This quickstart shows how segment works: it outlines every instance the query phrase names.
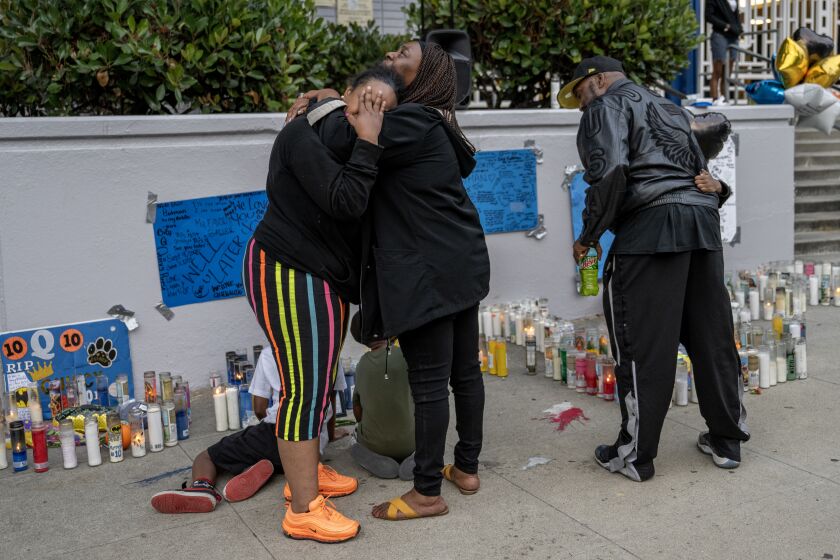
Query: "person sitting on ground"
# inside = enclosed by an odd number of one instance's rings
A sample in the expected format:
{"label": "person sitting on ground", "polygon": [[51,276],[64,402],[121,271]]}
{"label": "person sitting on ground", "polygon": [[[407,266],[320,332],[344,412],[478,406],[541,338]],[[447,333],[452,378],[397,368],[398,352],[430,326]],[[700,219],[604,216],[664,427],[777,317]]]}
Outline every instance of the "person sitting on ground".
{"label": "person sitting on ground", "polygon": [[[353,412],[357,423],[355,435],[356,442],[351,448],[351,455],[358,464],[376,477],[388,479],[399,478],[406,481],[413,480],[415,442],[414,437],[414,409],[408,381],[408,368],[400,348],[389,345],[388,340],[375,340],[369,343],[370,351],[360,359],[356,368],[356,383],[353,398]],[[350,332],[355,340],[361,344],[360,314],[356,312],[351,321]]]}
{"label": "person sitting on ground", "polygon": [[[254,412],[260,423],[225,437],[199,454],[192,464],[192,482],[183,484],[182,489],[159,492],[152,497],[151,504],[159,513],[203,513],[213,511],[223,497],[231,503],[251,498],[275,474],[283,474],[283,469],[276,442],[275,427],[281,384],[276,362],[271,352],[261,352],[249,390],[252,396]],[[329,467],[321,466],[318,483],[323,486],[332,484],[337,495],[346,490],[335,484]],[[220,471],[226,471],[234,475],[225,486],[221,494],[217,490],[215,484]],[[326,421],[321,434],[320,448],[322,455],[328,441]]]}

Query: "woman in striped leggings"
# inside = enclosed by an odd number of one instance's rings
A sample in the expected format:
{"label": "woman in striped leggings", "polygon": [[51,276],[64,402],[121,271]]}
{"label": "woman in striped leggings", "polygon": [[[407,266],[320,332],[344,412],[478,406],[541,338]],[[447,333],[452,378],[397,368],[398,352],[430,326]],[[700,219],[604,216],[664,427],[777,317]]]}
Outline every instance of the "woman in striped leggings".
{"label": "woman in striped leggings", "polygon": [[356,536],[360,524],[338,513],[324,497],[348,495],[358,487],[355,479],[341,475],[319,463],[319,435],[336,374],[338,360],[346,330],[349,302],[359,302],[359,218],[365,210],[376,178],[381,147],[377,145],[385,106],[396,106],[397,77],[385,69],[372,69],[361,74],[345,94],[346,112],[359,137],[347,154],[335,154],[324,147],[316,113],[286,125],[277,137],[271,152],[267,182],[268,208],[248,245],[243,264],[243,279],[248,301],[272,348],[281,378],[281,394],[276,426],[279,454],[288,483],[283,494],[290,503],[282,522],[282,530],[288,537],[338,543]]}

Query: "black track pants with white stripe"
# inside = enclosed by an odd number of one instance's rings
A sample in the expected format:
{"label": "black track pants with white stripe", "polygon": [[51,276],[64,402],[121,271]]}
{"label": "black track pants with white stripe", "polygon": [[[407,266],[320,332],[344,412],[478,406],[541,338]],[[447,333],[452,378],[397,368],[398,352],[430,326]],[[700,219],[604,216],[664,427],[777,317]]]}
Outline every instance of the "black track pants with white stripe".
{"label": "black track pants with white stripe", "polygon": [[739,356],[735,344],[730,302],[724,283],[723,257],[720,251],[697,250],[684,252],[643,255],[609,255],[604,272],[604,309],[610,333],[613,353],[617,362],[616,373],[622,418],[621,428],[616,444],[620,456],[611,465],[615,471],[630,463],[643,464],[656,458],[661,431],[673,392],[678,344],[683,343],[692,362],[701,413],[708,426],[712,444],[718,454],[740,461],[740,443],[750,438],[745,424],[746,412],[742,404],[743,390]]}

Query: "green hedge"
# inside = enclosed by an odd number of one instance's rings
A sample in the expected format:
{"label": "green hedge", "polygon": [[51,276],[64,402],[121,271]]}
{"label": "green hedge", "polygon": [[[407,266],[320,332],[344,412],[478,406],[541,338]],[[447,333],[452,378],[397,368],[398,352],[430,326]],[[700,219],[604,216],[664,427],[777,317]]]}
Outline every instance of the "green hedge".
{"label": "green hedge", "polygon": [[336,26],[316,17],[312,0],[0,0],[0,115],[151,114],[156,113],[284,111],[299,91],[337,84],[396,45],[402,38],[380,34],[373,26]]}
{"label": "green hedge", "polygon": [[[454,26],[467,31],[471,38],[475,63],[474,80],[490,106],[499,106],[503,100],[511,101],[513,107],[549,106],[551,74],[557,72],[564,81],[569,79],[575,66],[582,58],[596,54],[609,55],[623,61],[630,77],[642,83],[670,82],[688,62],[688,53],[701,40],[695,15],[688,0],[461,0],[455,2]],[[425,22],[428,29],[450,27],[450,0],[425,0]],[[420,24],[419,4],[413,4],[409,11],[410,20],[416,30]]]}

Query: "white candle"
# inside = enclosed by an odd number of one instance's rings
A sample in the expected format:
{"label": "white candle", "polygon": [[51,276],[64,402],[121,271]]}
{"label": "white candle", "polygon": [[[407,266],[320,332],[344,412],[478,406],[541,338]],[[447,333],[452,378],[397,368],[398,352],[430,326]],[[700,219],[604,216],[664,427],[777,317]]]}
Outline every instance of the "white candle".
{"label": "white candle", "polygon": [[735,295],[736,301],[742,308],[745,307],[745,294],[743,290],[739,287],[738,286],[735,290]]}
{"label": "white candle", "polygon": [[807,379],[808,375],[807,370],[807,363],[806,344],[804,340],[799,340],[795,346],[795,369],[798,379]]}
{"label": "white candle", "polygon": [[492,312],[493,330],[493,336],[498,337],[502,336],[502,329],[501,325],[502,313],[497,311]]}
{"label": "white candle", "polygon": [[800,260],[796,260],[794,263],[794,270],[795,274],[804,274],[804,261]]}
{"label": "white candle", "polygon": [[163,430],[160,405],[154,404],[150,404],[148,407],[147,416],[149,439],[149,450],[152,452],[158,452],[163,450],[164,446]]}
{"label": "white candle", "polygon": [[749,323],[751,319],[751,313],[749,309],[741,309],[739,315],[740,324]]}
{"label": "white candle", "polygon": [[72,423],[70,429],[62,429],[60,433],[60,442],[63,460],[63,465],[65,469],[74,469],[78,464],[76,453],[74,432],[72,431]]}
{"label": "white candle", "polygon": [[819,279],[822,275],[823,266],[821,263],[817,263],[814,267],[814,272],[813,276],[815,276]]}
{"label": "white candle", "polygon": [[777,386],[777,377],[776,360],[771,354],[768,361],[769,369],[769,382],[771,387]]}
{"label": "white candle", "polygon": [[495,336],[493,330],[493,324],[492,315],[491,311],[487,310],[482,313],[482,317],[484,333],[489,339]]}
{"label": "white candle", "polygon": [[787,379],[786,380],[787,370],[787,365],[785,353],[785,349],[777,349],[782,355],[777,355],[776,360],[776,378],[778,383],[785,383]]}
{"label": "white candle", "polygon": [[228,422],[228,426],[230,430],[237,430],[240,428],[239,399],[239,392],[237,386],[231,386],[226,389],[227,412]]}
{"label": "white candle", "polygon": [[98,420],[91,416],[85,419],[85,429],[86,447],[89,466],[97,466],[101,465],[102,461],[100,449],[99,430]]}
{"label": "white candle", "polygon": [[819,276],[815,275],[808,277],[809,297],[809,305],[815,306],[819,304]]}
{"label": "white candle", "polygon": [[5,426],[0,425],[0,470],[8,468],[8,464],[7,457],[6,453]]}
{"label": "white candle", "polygon": [[85,376],[82,374],[76,376],[76,389],[78,404],[83,405],[89,404]]}
{"label": "white candle", "polygon": [[760,349],[758,354],[759,362],[759,388],[765,389],[770,387],[770,361],[769,350],[765,348]]}
{"label": "white candle", "polygon": [[146,455],[145,432],[142,428],[141,430],[132,430],[131,439],[131,451],[132,457],[138,458]]}
{"label": "white candle", "polygon": [[760,274],[759,277],[759,286],[760,296],[763,298],[766,291],[768,280],[768,276],[764,274]]}
{"label": "white candle", "polygon": [[796,321],[791,321],[789,325],[789,331],[793,339],[797,339],[801,337],[801,324]]}
{"label": "white candle", "polygon": [[749,292],[749,301],[751,317],[754,322],[760,319],[760,310],[759,291],[756,289],[751,289]]}
{"label": "white candle", "polygon": [[769,301],[765,301],[764,306],[764,320],[765,320],[769,321],[773,319],[773,304]]}
{"label": "white candle", "polygon": [[[483,313],[480,309],[478,312],[478,319],[479,335],[481,335],[485,334],[484,331],[483,319],[482,317]],[[216,386],[212,385],[210,386],[214,387]]]}
{"label": "white candle", "polygon": [[516,344],[520,346],[524,346],[524,323],[523,318],[521,314],[517,314],[515,322],[516,334]]}
{"label": "white candle", "polygon": [[228,428],[227,405],[227,398],[225,392],[225,386],[221,385],[213,389],[213,398],[216,426],[216,431],[226,431]]}
{"label": "white candle", "polygon": [[30,420],[32,423],[37,422],[43,422],[43,417],[42,408],[39,402],[29,402]]}
{"label": "white candle", "polygon": [[835,287],[834,292],[834,306],[840,307],[840,287]]}

